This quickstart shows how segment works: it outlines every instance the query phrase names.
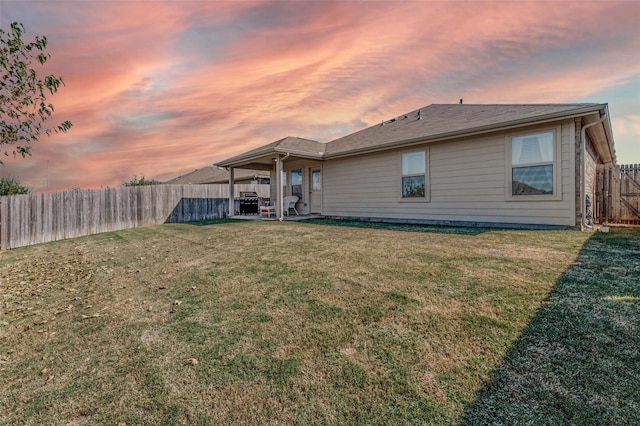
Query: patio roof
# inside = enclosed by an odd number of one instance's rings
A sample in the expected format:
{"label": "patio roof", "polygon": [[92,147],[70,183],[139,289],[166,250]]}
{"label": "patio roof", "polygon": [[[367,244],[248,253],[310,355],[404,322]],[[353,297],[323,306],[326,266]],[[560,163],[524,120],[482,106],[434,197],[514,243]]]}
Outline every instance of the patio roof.
{"label": "patio roof", "polygon": [[311,140],[289,136],[284,138],[217,163],[216,166],[223,167],[249,168],[259,170],[270,170],[273,164],[273,159],[276,154],[289,154],[298,157],[314,159],[322,159],[327,144]]}

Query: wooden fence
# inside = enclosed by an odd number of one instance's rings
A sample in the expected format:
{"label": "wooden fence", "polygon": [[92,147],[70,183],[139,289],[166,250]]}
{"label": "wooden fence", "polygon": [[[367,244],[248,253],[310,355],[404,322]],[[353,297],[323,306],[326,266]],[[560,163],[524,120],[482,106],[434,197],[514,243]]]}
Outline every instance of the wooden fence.
{"label": "wooden fence", "polygon": [[[8,249],[40,243],[117,230],[168,223],[186,222],[224,217],[228,216],[228,203],[229,185],[161,185],[108,188],[96,190],[74,190],[56,193],[17,195],[0,197],[0,249]],[[270,185],[243,184],[235,184],[235,197],[242,191],[256,191],[260,196],[268,198]]]}
{"label": "wooden fence", "polygon": [[597,175],[596,202],[596,218],[598,222],[603,223],[635,225],[640,225],[640,164],[629,164],[631,165],[607,166],[599,166]]}

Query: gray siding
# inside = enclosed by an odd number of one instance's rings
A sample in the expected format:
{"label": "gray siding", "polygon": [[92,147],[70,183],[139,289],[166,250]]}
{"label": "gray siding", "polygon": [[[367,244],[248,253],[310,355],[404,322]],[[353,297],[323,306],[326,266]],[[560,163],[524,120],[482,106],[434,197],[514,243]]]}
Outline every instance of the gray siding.
{"label": "gray siding", "polygon": [[[400,150],[396,150],[325,161],[323,168],[324,192],[323,214],[330,216],[359,217],[389,219],[444,221],[486,222],[490,223],[575,226],[574,176],[575,172],[574,123],[570,120],[562,123],[560,135],[561,143],[561,157],[557,163],[561,168],[561,196],[555,200],[525,201],[507,200],[506,187],[509,178],[506,170],[505,147],[506,133],[450,141]],[[428,172],[430,202],[404,202],[400,196],[400,153],[427,147],[429,151]]]}

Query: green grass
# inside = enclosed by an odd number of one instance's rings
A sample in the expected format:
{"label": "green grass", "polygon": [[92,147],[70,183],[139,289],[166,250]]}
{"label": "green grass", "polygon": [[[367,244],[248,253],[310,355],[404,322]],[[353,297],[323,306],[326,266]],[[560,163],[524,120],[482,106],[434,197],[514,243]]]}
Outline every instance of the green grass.
{"label": "green grass", "polygon": [[638,389],[639,231],[623,231],[593,235],[570,231],[517,231],[385,225],[337,226],[303,223],[220,221],[213,223],[169,225],[115,232],[2,252],[0,258],[0,424],[377,424],[501,424],[575,423],[638,423]]}
{"label": "green grass", "polygon": [[477,401],[468,410],[466,420],[468,424],[584,424],[632,425],[640,424],[640,232],[619,230],[611,234],[595,234],[586,244],[577,260],[565,273],[523,334],[512,347],[499,368],[494,371],[492,380],[486,384]]}

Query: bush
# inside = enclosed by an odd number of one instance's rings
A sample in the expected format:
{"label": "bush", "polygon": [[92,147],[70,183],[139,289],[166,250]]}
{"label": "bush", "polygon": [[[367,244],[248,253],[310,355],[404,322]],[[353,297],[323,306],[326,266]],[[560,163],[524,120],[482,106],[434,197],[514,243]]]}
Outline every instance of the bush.
{"label": "bush", "polygon": [[147,180],[143,175],[139,180],[138,177],[134,175],[134,176],[131,180],[131,181],[123,183],[122,186],[125,187],[143,186],[152,185],[156,185],[161,184],[161,182],[151,179],[153,180]]}
{"label": "bush", "polygon": [[13,195],[26,194],[30,193],[30,189],[27,187],[21,184],[16,180],[12,178],[2,178],[0,181],[0,196]]}

